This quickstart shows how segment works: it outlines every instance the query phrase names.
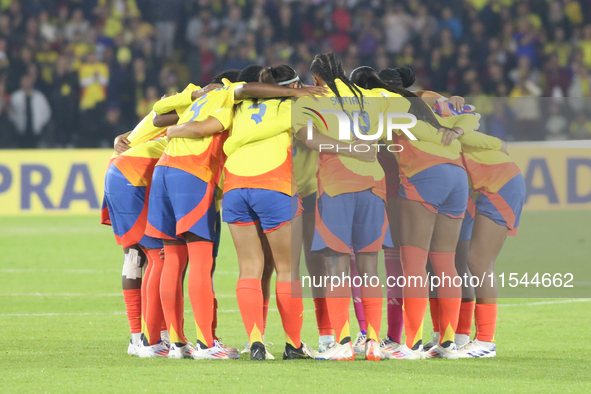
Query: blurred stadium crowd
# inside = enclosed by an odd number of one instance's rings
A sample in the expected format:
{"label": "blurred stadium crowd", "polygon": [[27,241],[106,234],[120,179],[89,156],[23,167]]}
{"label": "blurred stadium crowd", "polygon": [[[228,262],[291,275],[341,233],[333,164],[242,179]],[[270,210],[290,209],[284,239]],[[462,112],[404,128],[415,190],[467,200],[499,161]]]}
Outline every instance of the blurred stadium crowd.
{"label": "blurred stadium crowd", "polygon": [[[315,53],[333,51],[339,53],[348,72],[361,64],[379,68],[408,65],[416,72],[416,82],[410,90],[428,89],[443,93],[471,97],[484,117],[483,130],[506,140],[558,140],[591,138],[590,89],[591,51],[591,0],[414,0],[403,1],[375,0],[71,0],[0,0],[0,148],[111,146],[113,137],[133,128],[139,119],[147,114],[162,94],[182,90],[189,81],[205,85],[218,71],[229,68],[242,68],[253,63],[265,65],[289,63],[310,83],[308,68]],[[493,99],[489,97],[530,97],[521,100]]]}

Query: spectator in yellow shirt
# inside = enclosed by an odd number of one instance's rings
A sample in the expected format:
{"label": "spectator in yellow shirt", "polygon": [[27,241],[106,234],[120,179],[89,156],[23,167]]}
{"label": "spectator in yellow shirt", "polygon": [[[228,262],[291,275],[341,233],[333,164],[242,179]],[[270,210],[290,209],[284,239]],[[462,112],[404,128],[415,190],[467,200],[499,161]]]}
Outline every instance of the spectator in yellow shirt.
{"label": "spectator in yellow shirt", "polygon": [[96,52],[92,52],[87,55],[86,62],[81,65],[79,70],[79,74],[81,89],[81,94],[80,109],[85,110],[94,109],[98,103],[104,102],[106,99],[106,90],[109,80],[109,70],[106,64],[98,60]]}

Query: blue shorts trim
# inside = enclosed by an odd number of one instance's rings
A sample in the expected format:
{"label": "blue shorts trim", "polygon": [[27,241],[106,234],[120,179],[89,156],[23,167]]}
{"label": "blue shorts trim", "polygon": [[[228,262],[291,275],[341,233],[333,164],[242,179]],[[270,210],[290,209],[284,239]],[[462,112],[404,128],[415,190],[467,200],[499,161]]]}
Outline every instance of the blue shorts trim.
{"label": "blue shorts trim", "polygon": [[507,226],[509,230],[515,231],[511,235],[515,235],[520,222],[520,218],[526,195],[526,186],[522,174],[518,174],[510,180],[496,193],[483,192],[477,198],[475,203],[477,212],[493,220],[498,224],[502,226]]}
{"label": "blue shorts trim", "polygon": [[291,220],[294,215],[292,207],[299,202],[297,195],[293,197],[277,191],[262,189],[244,189],[234,189],[224,193],[224,197],[222,201],[222,217],[224,222],[232,224],[245,225],[255,224],[259,222],[264,231],[268,232],[276,229],[286,222]]}

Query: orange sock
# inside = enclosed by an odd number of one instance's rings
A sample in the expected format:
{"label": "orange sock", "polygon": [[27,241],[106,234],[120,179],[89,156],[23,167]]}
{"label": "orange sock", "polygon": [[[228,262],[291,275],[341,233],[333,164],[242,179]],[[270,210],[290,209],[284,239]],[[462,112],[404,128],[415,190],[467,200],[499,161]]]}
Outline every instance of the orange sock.
{"label": "orange sock", "polygon": [[133,334],[141,332],[141,295],[142,289],[129,289],[123,291],[124,300],[131,333]]}
{"label": "orange sock", "polygon": [[286,343],[290,344],[298,350],[301,345],[301,331],[303,320],[303,303],[301,291],[301,282],[298,280],[293,282],[293,289],[294,293],[292,298],[292,282],[276,282],[276,299],[283,326],[286,336]]}
{"label": "orange sock", "polygon": [[160,283],[164,260],[161,259],[157,249],[145,250],[148,261],[148,268],[145,272],[151,272],[144,279],[141,290],[145,291],[145,299],[143,300],[145,305],[145,316],[144,314],[145,323],[142,331],[149,345],[155,345],[160,339],[161,330],[166,330],[166,326],[162,309],[160,293]]}
{"label": "orange sock", "polygon": [[186,245],[164,245],[165,253],[165,257],[160,284],[160,293],[164,315],[167,323],[167,327],[170,337],[171,343],[185,343],[185,339],[183,327],[183,313],[184,309],[183,300],[182,278],[183,272],[187,264],[187,258],[188,254]]}
{"label": "orange sock", "polygon": [[191,242],[187,244],[188,254],[190,262],[188,284],[188,291],[193,311],[197,334],[197,341],[208,347],[214,346],[212,328],[213,318],[214,298],[211,274],[213,263],[213,242],[205,241],[198,242]]}
{"label": "orange sock", "polygon": [[403,274],[406,280],[406,285],[403,290],[404,299],[403,304],[404,325],[406,337],[406,345],[410,348],[416,350],[422,343],[423,322],[428,303],[428,288],[420,285],[421,283],[415,279],[410,279],[410,277],[417,277],[422,278],[422,284],[426,282],[427,275],[426,268],[428,256],[428,252],[424,250],[413,246],[405,245],[400,247],[401,261],[403,270]]}
{"label": "orange sock", "polygon": [[471,335],[471,331],[473,320],[475,305],[474,300],[469,302],[463,302],[461,303],[459,319],[458,320],[458,324],[456,332],[458,334],[464,334],[469,336]]}
{"label": "orange sock", "polygon": [[379,287],[365,286],[360,288],[361,295],[361,299],[363,306],[367,329],[366,331],[367,339],[374,339],[379,345],[380,339],[380,333],[383,310],[382,312],[383,298],[381,287],[378,283]]}
{"label": "orange sock", "polygon": [[431,317],[433,326],[433,332],[435,333],[439,333],[439,302],[438,298],[430,298],[429,300],[430,312]]}
{"label": "orange sock", "polygon": [[320,336],[327,335],[333,335],[333,333],[327,306],[326,298],[315,298],[313,299],[315,306],[315,311],[318,329]]}
{"label": "orange sock", "polygon": [[349,312],[349,308],[351,301],[351,292],[350,283],[346,283],[342,286],[331,289],[327,289],[327,295],[326,302],[330,321],[332,326],[335,331],[335,335],[336,341],[340,343],[347,338],[350,338],[350,331],[349,320],[350,316]]}
{"label": "orange sock", "polygon": [[429,256],[435,275],[442,279],[439,288],[438,286],[439,312],[440,345],[446,342],[454,342],[458,323],[461,301],[461,292],[462,290],[460,286],[454,286],[454,280],[458,275],[455,266],[455,253],[450,253],[430,252]]}
{"label": "orange sock", "polygon": [[214,339],[218,339],[216,334],[217,324],[217,313],[218,305],[217,298],[215,298],[215,292],[214,294],[214,306],[213,315],[212,328],[212,332]]}
{"label": "orange sock", "polygon": [[268,312],[269,308],[269,304],[270,300],[268,299],[264,299],[263,302],[263,336],[266,329]]}
{"label": "orange sock", "polygon": [[245,328],[251,344],[255,342],[263,342],[262,337],[262,330],[264,325],[263,320],[263,295],[261,285],[261,280],[248,278],[238,280],[236,290],[237,299],[239,308]]}
{"label": "orange sock", "polygon": [[495,332],[497,316],[497,304],[475,304],[476,339],[480,341],[487,342],[493,342]]}

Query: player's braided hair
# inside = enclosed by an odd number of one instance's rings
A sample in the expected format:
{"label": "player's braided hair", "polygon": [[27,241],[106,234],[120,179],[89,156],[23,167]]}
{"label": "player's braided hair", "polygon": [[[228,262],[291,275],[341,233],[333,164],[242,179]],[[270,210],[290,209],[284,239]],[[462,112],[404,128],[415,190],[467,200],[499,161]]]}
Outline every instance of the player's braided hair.
{"label": "player's braided hair", "polygon": [[373,68],[366,66],[361,66],[351,72],[351,80],[357,85],[363,88],[368,89],[381,88],[400,95],[403,97],[408,98],[411,105],[408,112],[413,115],[419,120],[425,122],[438,129],[441,128],[448,128],[441,125],[431,109],[426,103],[415,94],[399,86],[388,84],[381,79]]}
{"label": "player's braided hair", "polygon": [[362,111],[363,109],[363,95],[359,88],[349,80],[345,74],[341,62],[334,53],[330,52],[331,53],[317,54],[311,64],[310,71],[324,80],[333,93],[336,95],[343,109],[343,101],[335,82],[338,78],[348,87],[357,99]]}

